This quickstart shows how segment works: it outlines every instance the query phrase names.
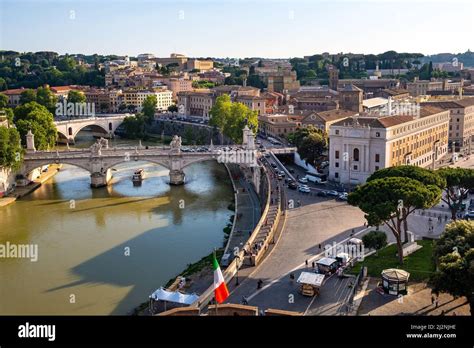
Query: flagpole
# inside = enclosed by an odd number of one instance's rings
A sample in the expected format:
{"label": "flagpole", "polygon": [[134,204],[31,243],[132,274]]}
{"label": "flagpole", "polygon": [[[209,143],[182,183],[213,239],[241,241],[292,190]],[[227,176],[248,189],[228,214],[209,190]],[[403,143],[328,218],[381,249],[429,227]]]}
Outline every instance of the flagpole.
{"label": "flagpole", "polygon": [[[216,316],[218,316],[218,302],[216,296],[215,297],[215,308]],[[215,247],[213,252],[215,260],[217,261],[216,250],[216,249]]]}

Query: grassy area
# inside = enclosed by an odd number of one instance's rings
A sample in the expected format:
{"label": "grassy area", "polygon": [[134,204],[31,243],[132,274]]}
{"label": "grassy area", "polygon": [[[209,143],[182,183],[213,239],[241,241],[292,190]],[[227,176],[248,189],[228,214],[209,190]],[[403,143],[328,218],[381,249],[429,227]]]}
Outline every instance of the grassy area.
{"label": "grassy area", "polygon": [[417,281],[425,280],[435,271],[435,267],[432,261],[433,241],[429,240],[420,240],[416,242],[424,247],[404,258],[404,264],[399,266],[398,257],[396,256],[397,248],[395,244],[390,245],[378,251],[377,255],[374,254],[368,257],[366,257],[364,261],[358,262],[349,273],[358,274],[362,266],[368,267],[368,275],[374,277],[380,277],[382,270],[390,268],[400,268],[410,273],[410,280]]}

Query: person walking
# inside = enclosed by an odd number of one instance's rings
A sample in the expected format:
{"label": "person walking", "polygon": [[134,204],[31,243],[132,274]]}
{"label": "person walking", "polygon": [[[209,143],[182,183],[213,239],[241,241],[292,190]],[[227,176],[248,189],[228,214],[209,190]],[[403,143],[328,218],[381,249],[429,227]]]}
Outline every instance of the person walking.
{"label": "person walking", "polygon": [[309,264],[308,265],[308,261],[306,258],[305,262],[306,268],[307,268]]}

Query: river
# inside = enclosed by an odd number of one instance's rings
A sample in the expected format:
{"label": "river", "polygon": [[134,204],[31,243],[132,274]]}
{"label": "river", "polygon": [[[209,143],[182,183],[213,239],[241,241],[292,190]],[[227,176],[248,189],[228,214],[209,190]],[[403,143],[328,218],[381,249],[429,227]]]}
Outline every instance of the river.
{"label": "river", "polygon": [[[144,162],[125,163],[114,167],[112,183],[107,188],[91,189],[89,173],[78,167],[65,165],[57,175],[31,194],[0,210],[0,243],[38,245],[38,262],[17,258],[0,258],[0,315],[28,314],[89,315],[125,315],[139,304],[147,300],[149,294],[185,269],[187,265],[207,255],[215,248],[222,247],[224,238],[223,230],[233,212],[227,209],[233,198],[232,186],[225,167],[213,161],[192,164],[185,169],[187,182],[184,186],[168,186],[168,172],[164,167]],[[136,168],[143,168],[147,174],[141,186],[132,186],[131,175]],[[91,142],[86,138],[76,146],[85,146]]]}

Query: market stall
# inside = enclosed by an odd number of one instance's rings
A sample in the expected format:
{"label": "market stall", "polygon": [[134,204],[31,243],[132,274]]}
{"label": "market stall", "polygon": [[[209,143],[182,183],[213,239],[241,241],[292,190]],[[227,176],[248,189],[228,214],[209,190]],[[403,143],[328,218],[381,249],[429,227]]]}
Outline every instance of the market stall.
{"label": "market stall", "polygon": [[393,295],[406,294],[407,290],[407,284],[410,274],[410,273],[400,269],[386,269],[381,272],[382,278],[382,285],[384,292]]}
{"label": "market stall", "polygon": [[305,296],[312,296],[319,295],[320,287],[322,286],[324,279],[325,275],[309,272],[302,272],[299,277],[297,281],[300,285],[300,289],[301,293]]}

